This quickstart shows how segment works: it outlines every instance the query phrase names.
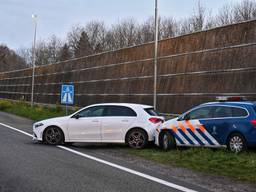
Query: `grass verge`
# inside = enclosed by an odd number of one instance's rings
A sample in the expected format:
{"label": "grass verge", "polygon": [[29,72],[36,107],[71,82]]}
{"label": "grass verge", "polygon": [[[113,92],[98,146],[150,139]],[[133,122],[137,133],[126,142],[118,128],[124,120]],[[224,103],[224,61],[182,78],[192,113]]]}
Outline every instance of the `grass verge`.
{"label": "grass verge", "polygon": [[195,148],[183,148],[166,152],[159,149],[151,148],[147,149],[139,150],[127,149],[127,153],[134,155],[163,164],[168,165],[182,167],[211,174],[231,177],[240,180],[248,181],[254,183],[256,182],[256,155],[255,151],[250,151],[238,154],[231,153],[224,149]]}
{"label": "grass verge", "polygon": [[34,107],[30,107],[30,105],[29,104],[22,101],[13,102],[8,100],[0,100],[0,111],[2,111],[14,114],[20,116],[24,117],[37,121],[53,117],[61,116],[65,115],[65,110],[63,110],[60,106],[52,107],[43,106],[35,105]]}
{"label": "grass verge", "polygon": [[[256,182],[256,155],[255,151],[251,151],[238,154],[234,154],[229,152],[225,150],[218,149],[198,148],[193,148],[172,150],[167,152],[160,150],[156,148],[149,148],[141,150],[137,150],[126,148],[122,149],[129,154],[138,156],[159,163],[167,165],[182,167],[198,171],[200,171],[217,175],[228,176],[237,179],[247,181],[254,183]],[[0,100],[0,111],[2,111],[10,113],[29,118],[36,121],[53,117],[61,116],[65,115],[65,111],[59,106],[53,108],[38,106],[30,107],[30,105],[24,102],[13,102],[5,100]]]}

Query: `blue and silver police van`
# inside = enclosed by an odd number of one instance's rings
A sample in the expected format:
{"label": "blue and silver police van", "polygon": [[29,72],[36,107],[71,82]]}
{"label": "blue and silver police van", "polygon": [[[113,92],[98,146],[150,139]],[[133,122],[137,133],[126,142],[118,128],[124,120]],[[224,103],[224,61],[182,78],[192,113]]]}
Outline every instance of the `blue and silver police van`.
{"label": "blue and silver police van", "polygon": [[166,150],[179,146],[194,146],[217,147],[226,147],[231,151],[237,153],[245,150],[249,147],[256,147],[256,103],[254,102],[246,101],[244,97],[218,97],[216,102],[205,103],[195,107],[176,118],[166,121],[161,128],[157,129],[155,137],[155,144]]}

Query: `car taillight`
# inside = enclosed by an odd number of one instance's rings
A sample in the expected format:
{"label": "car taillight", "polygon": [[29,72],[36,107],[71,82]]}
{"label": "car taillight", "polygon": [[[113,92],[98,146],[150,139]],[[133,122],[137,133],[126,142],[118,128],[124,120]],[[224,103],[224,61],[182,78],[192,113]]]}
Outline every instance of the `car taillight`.
{"label": "car taillight", "polygon": [[163,122],[163,120],[159,118],[151,118],[148,120],[152,123],[156,124],[161,122],[162,124]]}
{"label": "car taillight", "polygon": [[251,123],[256,129],[256,120],[252,120]]}

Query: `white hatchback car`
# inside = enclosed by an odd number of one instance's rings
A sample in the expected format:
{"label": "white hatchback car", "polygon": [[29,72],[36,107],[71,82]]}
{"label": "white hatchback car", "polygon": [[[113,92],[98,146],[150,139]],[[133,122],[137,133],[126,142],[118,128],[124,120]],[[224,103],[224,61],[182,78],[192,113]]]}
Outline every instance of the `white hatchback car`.
{"label": "white hatchback car", "polygon": [[54,118],[34,123],[33,128],[33,139],[54,145],[66,143],[79,142],[122,143],[126,143],[133,148],[142,148],[146,146],[148,142],[153,141],[155,132],[160,126],[164,120],[164,118],[158,115],[158,113],[154,110],[152,106],[137,104],[115,103],[105,103],[101,104],[97,104],[88,106],[78,111],[71,115],[67,116]]}

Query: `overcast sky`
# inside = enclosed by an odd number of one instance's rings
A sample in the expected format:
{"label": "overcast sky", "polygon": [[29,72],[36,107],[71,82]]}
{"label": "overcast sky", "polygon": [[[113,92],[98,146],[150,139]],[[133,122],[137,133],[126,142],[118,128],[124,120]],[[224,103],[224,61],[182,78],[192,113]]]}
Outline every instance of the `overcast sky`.
{"label": "overcast sky", "polygon": [[[32,44],[33,34],[33,24],[31,16],[34,13],[38,15],[38,39],[45,39],[51,35],[54,34],[63,39],[74,24],[79,24],[83,25],[87,22],[93,20],[101,20],[110,26],[112,24],[124,18],[128,18],[133,17],[139,21],[143,21],[148,17],[154,15],[154,0],[0,0],[0,44],[5,44],[12,49],[16,49],[20,47],[27,47]],[[159,0],[159,11],[161,16],[172,16],[178,19],[188,16],[192,13],[197,4],[198,0]],[[201,4],[214,14],[218,11],[217,10],[225,4],[234,3],[243,0],[201,0]]]}

